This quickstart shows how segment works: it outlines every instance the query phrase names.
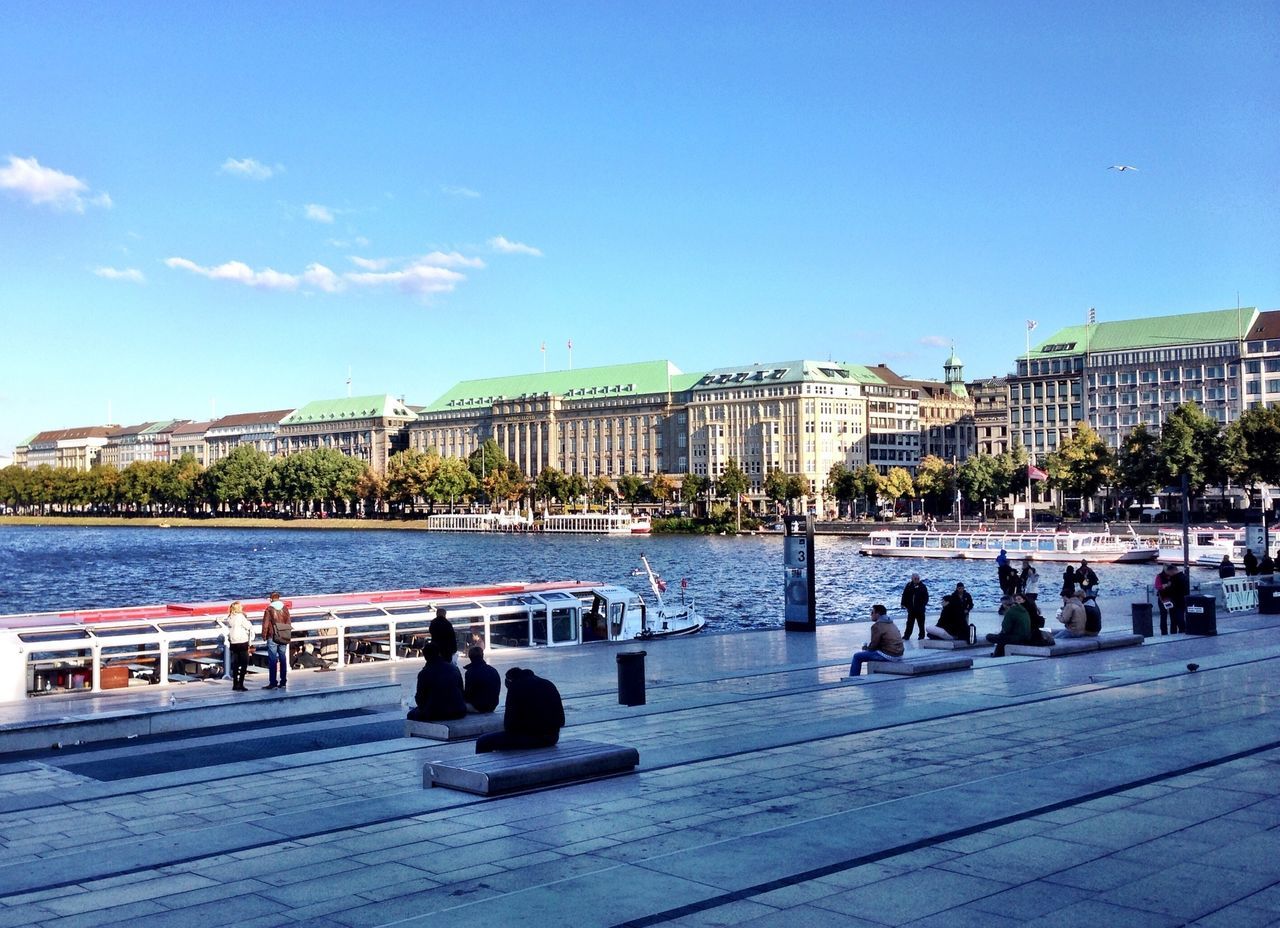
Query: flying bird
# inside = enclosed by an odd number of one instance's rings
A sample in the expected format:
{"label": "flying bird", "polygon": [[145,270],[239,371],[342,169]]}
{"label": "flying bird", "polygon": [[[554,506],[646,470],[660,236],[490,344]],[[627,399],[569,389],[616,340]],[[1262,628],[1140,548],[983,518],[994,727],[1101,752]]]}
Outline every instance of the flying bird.
{"label": "flying bird", "polygon": [[1136,167],[1129,165],[1118,164],[1109,166],[1108,170],[1117,170],[1122,172],[1127,171],[1138,171]]}

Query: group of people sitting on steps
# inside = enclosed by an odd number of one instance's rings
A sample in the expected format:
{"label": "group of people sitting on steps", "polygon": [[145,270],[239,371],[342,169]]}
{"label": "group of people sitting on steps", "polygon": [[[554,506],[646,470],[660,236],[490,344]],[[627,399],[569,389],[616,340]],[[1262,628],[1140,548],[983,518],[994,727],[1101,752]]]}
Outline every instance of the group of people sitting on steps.
{"label": "group of people sitting on steps", "polygon": [[[479,713],[493,713],[498,706],[502,682],[496,669],[485,661],[483,648],[476,644],[469,648],[465,677],[453,661],[458,649],[456,632],[443,611],[439,609],[429,628],[430,643],[424,650],[425,663],[417,678],[415,706],[406,717],[419,721],[449,721],[464,718],[470,710]],[[477,740],[476,753],[555,746],[565,722],[563,704],[556,685],[526,668],[512,667],[504,673],[507,690],[503,731],[483,735]]]}

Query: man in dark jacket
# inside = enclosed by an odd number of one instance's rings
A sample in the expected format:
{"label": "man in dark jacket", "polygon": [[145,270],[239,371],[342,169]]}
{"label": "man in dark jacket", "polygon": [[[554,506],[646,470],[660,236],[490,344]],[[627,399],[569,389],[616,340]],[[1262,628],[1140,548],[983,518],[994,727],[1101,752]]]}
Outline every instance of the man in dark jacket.
{"label": "man in dark jacket", "polygon": [[415,701],[417,706],[408,713],[407,718],[420,721],[442,721],[464,718],[467,711],[463,693],[463,683],[461,673],[451,660],[433,647],[427,647],[426,663],[418,675]]}
{"label": "man in dark jacket", "polygon": [[1087,597],[1096,595],[1099,579],[1096,573],[1089,565],[1087,560],[1081,560],[1080,567],[1075,570],[1076,580],[1079,585],[1080,589],[1084,591]]}
{"label": "man in dark jacket", "polygon": [[464,696],[467,703],[480,713],[492,713],[499,704],[502,681],[496,669],[485,661],[483,647],[473,645],[468,650],[469,663],[464,669]]}
{"label": "man in dark jacket", "polygon": [[1164,568],[1164,582],[1160,593],[1161,599],[1169,615],[1169,629],[1171,634],[1181,633],[1185,631],[1185,600],[1189,592],[1189,584],[1187,576],[1172,563]]}
{"label": "man in dark jacket", "polygon": [[538,677],[531,670],[514,667],[507,670],[505,677],[507,692],[503,731],[484,735],[477,740],[475,753],[485,753],[498,750],[525,749],[554,746],[558,741],[559,733],[565,722],[563,704],[558,690],[551,681]]}
{"label": "man in dark jacket", "polygon": [[444,608],[439,608],[428,629],[432,647],[451,662],[458,649],[456,632],[452,624],[447,618]]}
{"label": "man in dark jacket", "polygon": [[904,638],[911,638],[913,625],[918,621],[919,625],[918,639],[925,638],[925,617],[926,607],[929,600],[929,593],[927,587],[921,580],[918,574],[913,574],[909,583],[905,586],[901,599],[900,605],[907,610],[907,622]]}

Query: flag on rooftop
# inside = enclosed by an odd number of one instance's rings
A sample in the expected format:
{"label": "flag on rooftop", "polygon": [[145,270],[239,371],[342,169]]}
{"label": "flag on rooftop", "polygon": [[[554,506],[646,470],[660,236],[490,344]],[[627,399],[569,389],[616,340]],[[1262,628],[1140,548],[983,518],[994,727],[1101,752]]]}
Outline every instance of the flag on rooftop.
{"label": "flag on rooftop", "polygon": [[1027,320],[1026,323],[1028,332],[1033,330],[1038,326],[1038,322],[1034,320]]}

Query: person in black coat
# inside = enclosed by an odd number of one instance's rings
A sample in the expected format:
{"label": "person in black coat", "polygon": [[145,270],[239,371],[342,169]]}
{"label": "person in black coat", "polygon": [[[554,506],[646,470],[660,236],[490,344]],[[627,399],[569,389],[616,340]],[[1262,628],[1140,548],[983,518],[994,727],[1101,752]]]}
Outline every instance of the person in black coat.
{"label": "person in black coat", "polygon": [[475,753],[486,753],[499,750],[525,749],[554,746],[558,741],[559,733],[565,722],[563,704],[558,690],[551,681],[536,676],[532,670],[514,667],[505,672],[507,692],[503,731],[484,735],[477,740]]}
{"label": "person in black coat", "polygon": [[464,668],[464,696],[467,703],[480,713],[492,713],[496,708],[500,700],[502,681],[496,669],[485,661],[483,647],[473,646],[468,651],[469,664]]}
{"label": "person in black coat", "polygon": [[1076,572],[1073,566],[1069,564],[1064,569],[1062,587],[1060,593],[1064,603],[1069,599],[1073,598],[1075,593],[1077,578]]}
{"label": "person in black coat", "polygon": [[907,622],[904,638],[910,639],[914,623],[919,622],[919,631],[918,638],[922,640],[925,636],[925,613],[929,598],[929,593],[927,587],[921,580],[918,574],[913,574],[909,583],[905,586],[901,599],[900,605],[907,610]]}
{"label": "person in black coat", "polygon": [[951,595],[954,600],[956,600],[963,609],[967,622],[967,617],[974,607],[974,601],[971,595],[967,590],[962,582],[956,584],[955,589]]}
{"label": "person in black coat", "polygon": [[443,721],[463,718],[467,712],[461,673],[448,657],[433,648],[428,647],[425,664],[418,676],[415,700],[417,706],[408,713],[407,718],[420,721]]}
{"label": "person in black coat", "polygon": [[1246,549],[1243,559],[1243,564],[1246,576],[1256,576],[1258,572],[1258,561],[1256,556],[1251,549]]}
{"label": "person in black coat", "polygon": [[968,641],[969,634],[968,614],[964,607],[963,602],[955,593],[944,595],[941,612],[936,626],[931,626],[927,631],[928,637],[937,640],[953,640]]}
{"label": "person in black coat", "polygon": [[1229,555],[1224,554],[1223,558],[1218,567],[1218,571],[1220,579],[1226,579],[1235,577],[1236,573],[1236,568],[1230,559]]}
{"label": "person in black coat", "polygon": [[1088,564],[1087,560],[1081,560],[1079,568],[1075,570],[1076,577],[1076,581],[1081,589],[1085,592],[1087,597],[1095,596],[1099,580],[1097,574]]}
{"label": "person in black coat", "polygon": [[428,629],[432,648],[451,662],[458,649],[456,632],[451,622],[447,619],[445,609],[437,609],[436,615],[431,622]]}
{"label": "person in black coat", "polygon": [[1169,615],[1169,627],[1171,635],[1185,632],[1185,618],[1186,598],[1189,593],[1189,582],[1187,576],[1175,564],[1166,565],[1164,582],[1160,595]]}

